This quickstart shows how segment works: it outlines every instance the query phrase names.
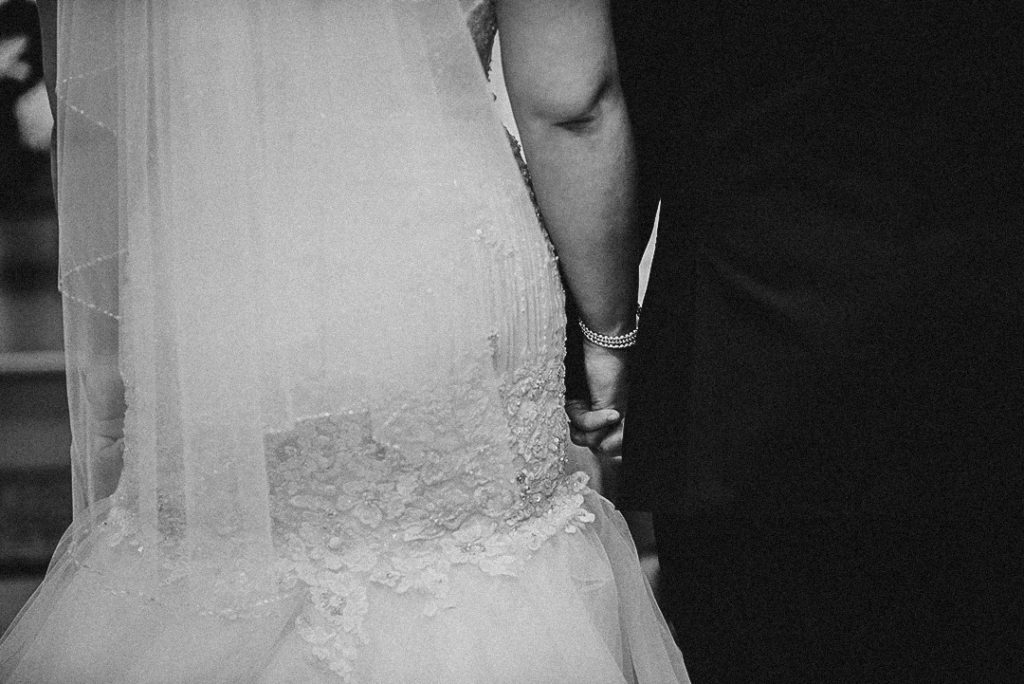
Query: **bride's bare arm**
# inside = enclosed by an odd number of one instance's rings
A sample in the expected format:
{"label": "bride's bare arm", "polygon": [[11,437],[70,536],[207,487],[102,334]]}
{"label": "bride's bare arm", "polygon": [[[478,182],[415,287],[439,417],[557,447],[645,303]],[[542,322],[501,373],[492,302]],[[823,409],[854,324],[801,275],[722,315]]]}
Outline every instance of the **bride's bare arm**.
{"label": "bride's bare arm", "polygon": [[629,124],[618,76],[607,0],[500,0],[497,7],[506,83],[540,206],[573,294],[589,327],[612,336],[632,329],[637,290],[638,242],[634,224],[635,162]]}
{"label": "bride's bare arm", "polygon": [[[633,329],[638,285],[639,242],[635,222],[636,163],[630,127],[618,76],[608,0],[498,0],[499,32],[506,83],[541,210],[581,317],[591,329],[611,336]],[[585,343],[585,360],[592,403],[591,407],[568,406],[589,427],[601,424],[601,417],[580,408],[625,410],[628,352],[606,350]],[[581,434],[577,419],[574,440],[610,454],[617,452],[622,431],[592,431],[589,438]]]}

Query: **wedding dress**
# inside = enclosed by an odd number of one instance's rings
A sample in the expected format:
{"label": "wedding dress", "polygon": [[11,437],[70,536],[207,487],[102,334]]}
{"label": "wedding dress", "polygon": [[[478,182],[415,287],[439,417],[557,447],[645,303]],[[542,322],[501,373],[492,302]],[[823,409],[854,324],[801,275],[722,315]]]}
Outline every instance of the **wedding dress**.
{"label": "wedding dress", "polygon": [[[61,267],[72,422],[75,521],[56,552],[46,579],[0,643],[0,681],[7,683],[515,683],[659,684],[687,680],[684,665],[644,580],[622,516],[566,467],[563,398],[564,313],[556,263],[496,116],[459,4],[442,0],[151,0],[63,0],[59,5],[58,156]],[[477,28],[488,24],[485,6],[472,14]],[[123,380],[123,441],[118,418]]]}

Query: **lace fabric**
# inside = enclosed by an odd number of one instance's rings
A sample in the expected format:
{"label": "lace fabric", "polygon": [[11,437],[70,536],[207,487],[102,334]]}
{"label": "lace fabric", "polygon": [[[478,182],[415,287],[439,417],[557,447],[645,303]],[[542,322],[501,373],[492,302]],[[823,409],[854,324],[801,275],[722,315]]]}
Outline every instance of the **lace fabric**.
{"label": "lace fabric", "polygon": [[[362,635],[362,619],[367,609],[366,591],[370,581],[398,592],[417,591],[430,596],[423,610],[429,615],[446,606],[452,566],[470,564],[491,575],[514,575],[545,540],[561,530],[570,531],[594,518],[582,507],[585,480],[564,474],[563,448],[564,418],[551,401],[559,396],[561,374],[556,363],[543,367],[522,368],[503,388],[504,406],[493,405],[480,370],[469,365],[454,379],[453,393],[425,387],[421,398],[410,398],[407,409],[374,430],[368,411],[310,419],[291,431],[267,436],[275,536],[285,559],[288,579],[308,587],[310,603],[299,622],[299,632],[336,673],[347,675]],[[514,425],[511,455],[507,443],[506,419]]]}
{"label": "lace fabric", "polygon": [[[366,636],[364,630],[370,584],[387,587],[398,593],[415,592],[426,598],[422,612],[429,616],[450,606],[450,577],[455,566],[473,566],[486,575],[516,577],[536,551],[555,534],[572,533],[595,518],[585,506],[586,478],[582,473],[566,474],[564,452],[566,427],[561,405],[562,363],[556,355],[505,374],[496,393],[490,385],[493,353],[487,352],[437,384],[425,387],[389,407],[376,406],[304,419],[291,429],[266,433],[265,440],[273,536],[278,559],[275,571],[281,595],[301,594],[305,606],[296,620],[296,629],[313,654],[344,679],[350,676]],[[86,562],[131,575],[125,559],[145,564],[143,533],[129,507],[114,505],[100,531],[108,560]],[[166,552],[161,570],[163,590],[199,575],[195,561]],[[232,617],[240,615],[233,607],[217,611],[217,587],[207,586],[203,592],[187,592],[197,612]],[[185,512],[168,500],[162,507],[163,528],[160,543],[167,549],[183,539],[170,521],[185,521]],[[243,615],[259,614],[259,605],[249,604]],[[234,589],[257,595],[259,585]],[[237,534],[228,524],[221,533]],[[110,591],[125,590],[112,583]]]}

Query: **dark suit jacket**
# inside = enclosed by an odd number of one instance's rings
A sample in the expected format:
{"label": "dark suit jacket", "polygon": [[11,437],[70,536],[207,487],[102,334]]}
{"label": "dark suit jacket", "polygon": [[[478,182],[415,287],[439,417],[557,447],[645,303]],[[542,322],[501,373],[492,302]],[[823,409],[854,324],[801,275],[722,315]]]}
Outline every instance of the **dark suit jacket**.
{"label": "dark suit jacket", "polygon": [[788,2],[629,0],[618,3],[615,20],[622,76],[639,142],[643,191],[663,200],[656,254],[642,320],[624,454],[625,504],[645,508],[742,515],[943,510],[961,513],[997,508],[1021,509],[1024,414],[1024,132],[1024,62],[1022,4],[925,1]]}

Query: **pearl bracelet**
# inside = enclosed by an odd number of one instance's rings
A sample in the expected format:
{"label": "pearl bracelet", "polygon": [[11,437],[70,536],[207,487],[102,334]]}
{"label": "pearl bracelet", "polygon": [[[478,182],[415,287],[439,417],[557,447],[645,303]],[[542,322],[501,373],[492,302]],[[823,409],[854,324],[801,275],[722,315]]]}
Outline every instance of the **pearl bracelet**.
{"label": "pearl bracelet", "polygon": [[585,338],[592,343],[598,346],[609,349],[625,349],[635,345],[638,337],[640,308],[638,304],[636,315],[637,319],[633,329],[625,334],[613,336],[598,333],[590,329],[584,322],[582,318],[578,319],[579,326]]}

